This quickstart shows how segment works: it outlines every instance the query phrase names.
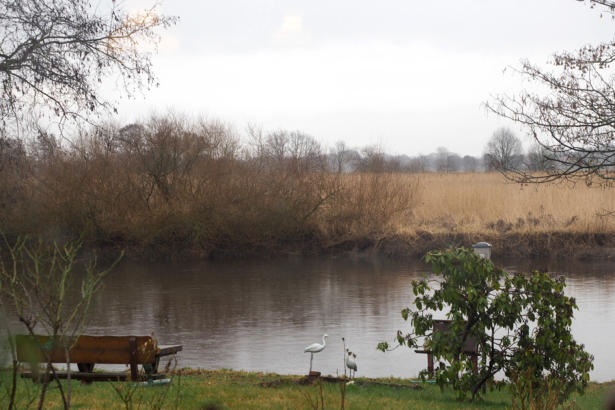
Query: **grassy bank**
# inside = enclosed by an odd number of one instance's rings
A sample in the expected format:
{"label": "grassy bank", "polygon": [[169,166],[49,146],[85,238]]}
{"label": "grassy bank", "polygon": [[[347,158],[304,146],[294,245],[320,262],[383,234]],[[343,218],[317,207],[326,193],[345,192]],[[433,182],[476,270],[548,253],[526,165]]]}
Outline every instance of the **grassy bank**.
{"label": "grassy bank", "polygon": [[[213,371],[184,371],[183,376],[175,375],[171,387],[132,387],[131,383],[109,383],[101,382],[88,385],[72,383],[73,408],[124,408],[126,402],[136,408],[161,408],[220,409],[272,408],[287,409],[313,408],[314,402],[324,400],[325,408],[340,408],[340,384],[322,382],[322,400],[319,383],[308,385],[302,384],[300,376],[282,376],[274,374],[252,373],[227,370]],[[358,382],[367,382],[367,385],[348,385],[346,392],[346,409],[442,409],[511,408],[511,396],[505,391],[488,393],[483,401],[471,403],[456,400],[452,391],[442,391],[434,385],[421,385],[420,390],[401,387],[412,385],[405,379],[368,379],[358,378]],[[587,409],[604,409],[605,397],[615,385],[610,383],[602,384],[592,383],[585,395],[571,399],[572,408]],[[28,399],[36,396],[37,386],[28,381],[19,380],[19,408],[27,408]],[[61,402],[56,390],[51,390],[45,408],[61,408]],[[372,382],[397,385],[391,386],[368,383]],[[7,398],[3,396],[1,404],[5,407]],[[5,374],[2,385],[6,388]]]}
{"label": "grassy bank", "polygon": [[[82,236],[92,248],[111,250],[126,249],[129,255],[165,257],[182,253],[205,258],[377,250],[394,256],[423,255],[425,250],[450,245],[467,245],[479,239],[491,241],[520,255],[548,256],[558,252],[569,256],[571,248],[583,251],[615,247],[615,226],[610,211],[615,202],[615,190],[584,183],[519,186],[494,173],[411,174],[394,172],[386,167],[381,154],[374,152],[357,159],[344,158],[344,152],[328,153],[311,137],[300,133],[277,132],[265,135],[253,130],[247,143],[222,124],[189,121],[168,116],[121,128],[113,126],[82,134],[67,144],[45,134],[28,144],[6,139],[0,146],[0,229],[10,235],[37,234],[55,238]],[[359,172],[340,172],[351,159]]]}

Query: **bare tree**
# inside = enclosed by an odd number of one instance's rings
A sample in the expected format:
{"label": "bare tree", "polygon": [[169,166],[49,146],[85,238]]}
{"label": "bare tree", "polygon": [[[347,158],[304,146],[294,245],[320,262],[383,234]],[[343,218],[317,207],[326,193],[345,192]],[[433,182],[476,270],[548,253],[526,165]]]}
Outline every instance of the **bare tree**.
{"label": "bare tree", "polygon": [[526,156],[525,155],[524,168],[528,171],[554,171],[555,164],[551,161],[548,158],[549,153],[540,145],[536,143],[533,143],[528,150]]}
{"label": "bare tree", "polygon": [[462,159],[461,158],[458,154],[454,153],[449,153],[448,157],[447,158],[447,168],[448,172],[456,172],[460,170],[461,166]]}
{"label": "bare tree", "polygon": [[436,155],[436,170],[443,173],[454,172],[459,169],[460,159],[458,155],[450,152],[447,148],[443,147],[438,147]]}
{"label": "bare tree", "polygon": [[478,158],[469,155],[465,155],[461,160],[462,166],[464,172],[475,172],[479,170],[480,166],[479,162],[480,162]]}
{"label": "bare tree", "polygon": [[347,164],[349,159],[349,154],[348,156],[349,151],[344,141],[338,141],[335,145],[331,152],[334,162],[334,168],[336,173],[340,174],[346,171]]}
{"label": "bare tree", "polygon": [[[609,9],[610,13],[611,12],[615,11],[615,1],[603,0],[589,0],[590,7],[593,8],[597,5],[603,6]],[[576,0],[581,2],[585,2],[585,0]]]}
{"label": "bare tree", "polygon": [[0,133],[0,211],[5,215],[13,210],[15,206],[23,197],[25,189],[24,184],[27,178],[29,165],[27,159],[26,150],[23,144],[20,140],[13,138],[3,138]]}
{"label": "bare tree", "polygon": [[105,77],[114,76],[121,82],[121,88],[130,94],[144,86],[155,85],[155,80],[150,55],[143,50],[143,42],[156,44],[159,39],[156,29],[165,28],[176,22],[176,18],[159,15],[154,7],[139,14],[127,14],[115,0],[107,12],[100,12],[86,0],[58,0],[50,1],[28,0],[0,0],[0,115],[0,127],[4,128],[21,120],[28,114],[54,114],[60,124],[69,119],[86,119],[92,111],[115,109],[113,104],[99,93],[99,85]]}
{"label": "bare tree", "polygon": [[308,172],[322,170],[325,166],[325,161],[321,146],[315,138],[299,131],[290,132],[285,130],[279,130],[267,134],[264,138],[260,135],[256,138],[253,137],[257,150],[257,155],[271,167],[297,174],[302,174]]}
{"label": "bare tree", "polygon": [[[542,93],[525,91],[516,96],[499,96],[487,104],[487,108],[498,115],[512,120],[526,127],[528,133],[540,147],[543,159],[554,165],[539,175],[531,171],[517,172],[513,177],[523,182],[546,182],[562,179],[590,178],[594,176],[608,180],[615,179],[612,169],[615,165],[615,79],[611,66],[615,60],[615,40],[595,45],[587,45],[573,52],[554,53],[550,69],[544,69],[525,60],[517,71],[540,89],[544,87],[547,91]],[[615,8],[615,2],[591,0],[591,7],[600,7],[612,15]]]}
{"label": "bare tree", "polygon": [[[125,164],[124,168],[132,166],[140,177],[134,179],[140,180],[141,190],[144,194],[143,200],[148,207],[158,194],[166,204],[173,198],[182,200],[181,195],[177,195],[176,190],[195,192],[196,186],[186,186],[196,184],[199,179],[196,175],[214,177],[215,171],[211,164],[235,159],[238,148],[238,142],[228,127],[221,123],[200,121],[193,125],[184,116],[168,115],[166,116],[152,116],[148,122],[130,124],[114,132],[113,127],[108,127],[106,132],[112,136],[109,142],[98,136],[108,146],[114,151],[122,153],[129,165]],[[201,168],[204,172],[195,172],[195,168]]]}
{"label": "bare tree", "polygon": [[514,135],[511,130],[504,128],[498,128],[492,135],[485,147],[485,158],[487,161],[487,168],[492,170],[507,171],[518,170],[521,163],[522,155],[522,144],[519,138]]}
{"label": "bare tree", "polygon": [[407,168],[408,172],[415,173],[421,173],[426,172],[428,159],[425,155],[420,155],[418,156],[410,159],[409,164],[408,162]]}
{"label": "bare tree", "polygon": [[373,172],[377,173],[388,172],[387,164],[387,160],[384,152],[381,147],[375,145],[365,147],[361,151],[361,157],[359,161],[356,166],[357,171],[362,172]]}
{"label": "bare tree", "polygon": [[[49,243],[39,239],[19,238],[12,244],[2,233],[0,240],[0,249],[8,259],[0,261],[0,306],[10,306],[15,316],[24,327],[36,345],[36,352],[26,352],[26,356],[43,357],[45,367],[39,399],[38,408],[43,408],[48,387],[51,381],[55,381],[65,409],[70,408],[71,393],[70,374],[70,349],[82,330],[95,293],[100,287],[103,279],[118,262],[121,256],[107,270],[99,270],[96,266],[96,258],[90,258],[82,268],[84,272],[76,273],[81,242],[77,241],[60,244],[56,242]],[[52,365],[52,358],[55,350],[64,351],[67,359],[67,373],[68,383],[64,386]],[[15,380],[17,364],[15,352],[13,350],[13,381],[10,408],[14,405]],[[33,337],[42,330],[49,338],[49,345],[41,346],[38,338]],[[33,378],[38,378],[38,364],[32,367]],[[12,343],[12,351],[16,346]]]}

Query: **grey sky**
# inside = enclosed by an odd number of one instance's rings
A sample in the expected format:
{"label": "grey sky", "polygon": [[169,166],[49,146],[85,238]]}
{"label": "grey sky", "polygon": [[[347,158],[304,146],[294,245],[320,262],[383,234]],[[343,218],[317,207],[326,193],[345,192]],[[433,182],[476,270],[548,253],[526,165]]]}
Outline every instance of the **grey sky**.
{"label": "grey sky", "polygon": [[[529,87],[506,67],[526,58],[543,64],[555,50],[571,50],[584,44],[613,39],[615,24],[610,17],[600,18],[600,12],[574,0],[451,0],[433,1],[399,0],[361,1],[355,0],[305,1],[241,0],[207,1],[169,0],[162,4],[163,13],[181,16],[178,25],[165,33],[154,63],[161,85],[141,98],[121,103],[122,121],[145,117],[150,111],[164,112],[168,110],[230,122],[240,133],[250,122],[269,130],[281,128],[306,131],[328,146],[341,139],[353,147],[379,143],[387,152],[413,154],[433,152],[439,145],[463,154],[480,154],[491,133],[506,122],[485,112],[481,105],[490,95]],[[131,11],[150,5],[150,1],[126,0],[123,5]]]}

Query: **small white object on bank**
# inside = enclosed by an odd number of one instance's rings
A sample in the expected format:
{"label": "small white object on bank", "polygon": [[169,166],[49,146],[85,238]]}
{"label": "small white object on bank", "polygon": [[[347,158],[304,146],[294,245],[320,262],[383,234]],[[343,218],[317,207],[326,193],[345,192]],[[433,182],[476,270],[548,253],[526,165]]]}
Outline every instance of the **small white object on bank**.
{"label": "small white object on bank", "polygon": [[475,253],[479,255],[481,258],[489,260],[491,255],[491,250],[492,246],[489,243],[485,242],[480,242],[473,244],[472,247]]}

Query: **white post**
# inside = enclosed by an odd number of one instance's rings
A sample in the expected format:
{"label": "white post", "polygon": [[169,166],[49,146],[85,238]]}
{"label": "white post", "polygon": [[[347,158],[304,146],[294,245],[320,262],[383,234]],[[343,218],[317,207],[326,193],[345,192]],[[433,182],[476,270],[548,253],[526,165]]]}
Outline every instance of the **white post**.
{"label": "white post", "polygon": [[472,247],[475,253],[481,257],[481,258],[489,260],[491,255],[491,247],[492,247],[489,243],[485,242],[480,242],[473,244]]}

